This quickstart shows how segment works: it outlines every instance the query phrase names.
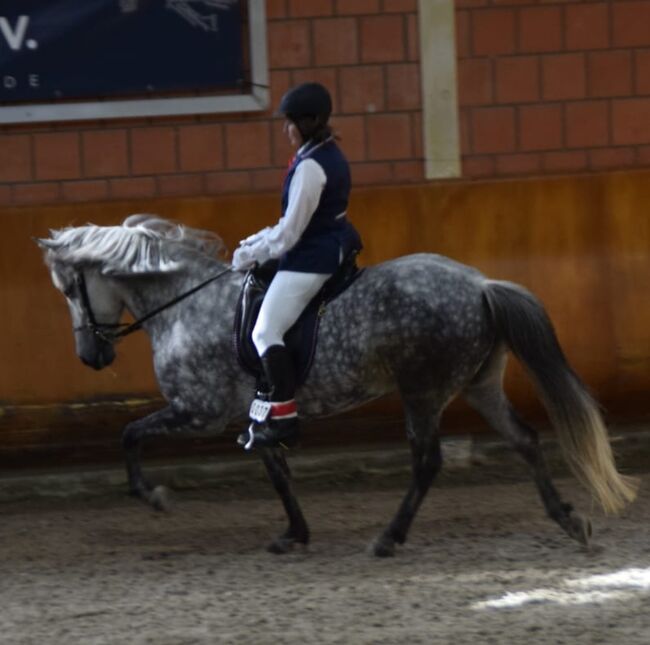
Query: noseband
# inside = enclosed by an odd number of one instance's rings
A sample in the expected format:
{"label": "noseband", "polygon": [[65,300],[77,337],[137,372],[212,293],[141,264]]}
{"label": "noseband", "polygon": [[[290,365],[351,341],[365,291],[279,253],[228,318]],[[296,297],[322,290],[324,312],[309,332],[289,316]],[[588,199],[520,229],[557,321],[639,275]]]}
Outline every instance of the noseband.
{"label": "noseband", "polygon": [[112,343],[132,333],[141,329],[144,323],[158,314],[180,302],[233,270],[229,267],[195,286],[164,304],[154,309],[132,323],[101,323],[96,320],[89,298],[85,276],[82,270],[75,274],[75,281],[80,294],[82,307],[85,311],[87,319],[85,324],[73,328],[75,332],[79,331],[88,330],[99,339],[108,343]]}

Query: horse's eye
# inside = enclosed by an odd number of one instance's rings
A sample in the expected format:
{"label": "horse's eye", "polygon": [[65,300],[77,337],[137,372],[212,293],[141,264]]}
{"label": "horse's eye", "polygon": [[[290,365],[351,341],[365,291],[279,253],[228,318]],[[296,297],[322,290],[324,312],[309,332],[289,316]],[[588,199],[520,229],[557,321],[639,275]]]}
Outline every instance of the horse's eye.
{"label": "horse's eye", "polygon": [[75,289],[74,284],[70,284],[63,289],[63,295],[67,298],[72,298],[74,297]]}

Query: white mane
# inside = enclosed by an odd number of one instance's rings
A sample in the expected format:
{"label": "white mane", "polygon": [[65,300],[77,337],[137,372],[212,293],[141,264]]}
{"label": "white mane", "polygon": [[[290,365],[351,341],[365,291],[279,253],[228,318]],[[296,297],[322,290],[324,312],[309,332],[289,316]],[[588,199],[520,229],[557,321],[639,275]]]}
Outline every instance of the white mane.
{"label": "white mane", "polygon": [[48,264],[57,261],[72,265],[87,264],[99,264],[103,274],[121,274],[166,273],[182,269],[189,255],[194,257],[198,254],[216,258],[224,249],[223,241],[215,234],[195,229],[152,215],[131,215],[119,226],[103,226],[89,225],[52,231],[50,239],[42,241],[49,251],[47,255]]}

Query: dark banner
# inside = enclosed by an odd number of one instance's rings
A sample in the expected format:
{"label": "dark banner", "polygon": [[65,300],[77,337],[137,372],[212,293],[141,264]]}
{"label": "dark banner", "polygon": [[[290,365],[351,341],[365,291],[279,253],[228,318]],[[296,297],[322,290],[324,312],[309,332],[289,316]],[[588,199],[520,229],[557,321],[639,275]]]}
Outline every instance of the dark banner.
{"label": "dark banner", "polygon": [[235,88],[242,79],[242,18],[240,0],[1,0],[0,5],[0,103],[58,99],[117,97]]}

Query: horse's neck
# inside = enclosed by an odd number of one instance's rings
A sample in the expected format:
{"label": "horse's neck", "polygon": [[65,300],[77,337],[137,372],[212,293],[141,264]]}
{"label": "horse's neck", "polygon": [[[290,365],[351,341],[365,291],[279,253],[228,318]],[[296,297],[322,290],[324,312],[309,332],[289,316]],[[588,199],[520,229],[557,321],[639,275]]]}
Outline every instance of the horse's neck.
{"label": "horse's neck", "polygon": [[[159,308],[164,306],[211,277],[215,276],[227,268],[224,264],[215,262],[195,270],[138,277],[131,277],[123,282],[123,297],[127,310],[136,320],[144,317]],[[232,288],[228,289],[228,283],[237,277],[226,275],[218,280],[223,283],[216,302],[206,303],[205,298],[201,298],[199,293],[166,308],[147,321],[145,328],[151,332],[168,326],[170,319],[177,320],[190,300],[196,307],[195,302],[204,303],[208,306],[220,307],[218,310],[229,309],[228,300],[232,299]]]}

